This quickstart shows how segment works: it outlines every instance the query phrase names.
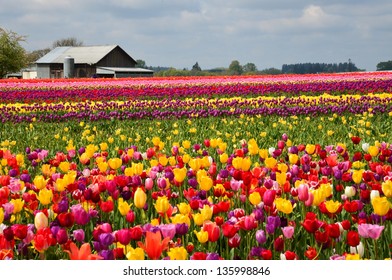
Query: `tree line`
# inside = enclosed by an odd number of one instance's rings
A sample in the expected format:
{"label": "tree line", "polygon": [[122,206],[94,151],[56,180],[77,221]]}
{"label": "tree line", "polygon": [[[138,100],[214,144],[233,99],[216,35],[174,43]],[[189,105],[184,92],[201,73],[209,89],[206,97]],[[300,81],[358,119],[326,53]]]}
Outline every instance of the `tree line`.
{"label": "tree line", "polygon": [[349,60],[349,62],[339,63],[308,63],[286,64],[282,65],[282,73],[287,74],[291,73],[298,74],[305,74],[326,73],[349,72],[365,71],[356,67],[356,65]]}

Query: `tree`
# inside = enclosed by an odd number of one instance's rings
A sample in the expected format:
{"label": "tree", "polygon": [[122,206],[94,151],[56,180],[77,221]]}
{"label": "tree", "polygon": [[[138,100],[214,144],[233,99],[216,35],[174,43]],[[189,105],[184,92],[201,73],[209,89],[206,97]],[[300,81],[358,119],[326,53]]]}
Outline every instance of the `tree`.
{"label": "tree", "polygon": [[27,54],[28,59],[28,63],[31,64],[37,61],[37,60],[45,55],[51,51],[51,49],[50,48],[47,48],[43,49],[35,50]]}
{"label": "tree", "polygon": [[4,29],[0,28],[0,78],[4,78],[7,74],[20,71],[21,69],[27,65],[27,58],[25,49],[19,43],[25,41],[25,36],[21,36],[16,33],[12,31],[7,31]]}
{"label": "tree", "polygon": [[240,61],[234,60],[230,63],[228,71],[229,71],[230,76],[231,75],[241,75],[243,71],[243,69],[239,62]]}
{"label": "tree", "polygon": [[377,71],[379,71],[392,70],[392,61],[387,61],[385,62],[381,62],[377,64]]}
{"label": "tree", "polygon": [[73,37],[68,37],[70,38],[65,38],[57,40],[53,42],[52,47],[53,49],[57,47],[68,46],[76,47],[85,45],[84,44],[83,41],[79,41],[77,38]]}
{"label": "tree", "polygon": [[191,71],[195,72],[196,71],[201,71],[201,67],[199,65],[197,61],[192,67]]}
{"label": "tree", "polygon": [[139,59],[137,60],[136,61],[136,67],[143,68],[147,68],[147,66],[144,60]]}
{"label": "tree", "polygon": [[246,73],[254,73],[258,71],[256,65],[253,63],[248,63],[244,65],[243,68],[243,72]]}

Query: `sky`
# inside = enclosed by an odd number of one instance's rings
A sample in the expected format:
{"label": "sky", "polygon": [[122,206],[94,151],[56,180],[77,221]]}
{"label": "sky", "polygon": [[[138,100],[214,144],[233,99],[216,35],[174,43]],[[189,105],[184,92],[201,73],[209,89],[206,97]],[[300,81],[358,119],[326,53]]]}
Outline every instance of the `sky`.
{"label": "sky", "polygon": [[179,69],[190,69],[197,61],[202,70],[220,67],[228,67],[233,60],[237,60],[242,65],[253,62],[259,70],[270,68],[281,69],[283,64],[307,63],[338,63],[352,61],[358,68],[373,72],[379,62],[392,60],[392,0],[320,0],[316,1],[292,0],[132,0],[0,0],[0,27],[26,37],[26,41],[20,44],[28,51],[51,47],[54,41],[65,38],[74,37],[86,45],[118,45],[136,60],[141,58],[149,66],[173,67]]}

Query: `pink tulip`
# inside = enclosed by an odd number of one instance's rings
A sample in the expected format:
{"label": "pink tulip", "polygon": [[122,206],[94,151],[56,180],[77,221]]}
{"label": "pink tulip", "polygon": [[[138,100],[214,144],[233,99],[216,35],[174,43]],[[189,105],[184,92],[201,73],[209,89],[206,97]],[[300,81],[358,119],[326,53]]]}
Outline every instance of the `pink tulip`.
{"label": "pink tulip", "polygon": [[377,240],[380,236],[384,228],[384,226],[382,226],[374,224],[359,224],[358,227],[358,232],[361,237],[365,238],[369,238]]}
{"label": "pink tulip", "polygon": [[271,189],[267,190],[266,190],[263,196],[263,200],[264,204],[268,206],[272,206],[275,199],[276,193],[276,191]]}
{"label": "pink tulip", "polygon": [[149,178],[146,178],[145,182],[145,186],[146,190],[151,190],[153,187],[153,183],[154,185],[153,179]]}
{"label": "pink tulip", "polygon": [[292,238],[292,237],[294,233],[294,227],[292,226],[285,226],[287,227],[283,227],[282,230],[284,237],[288,239]]}
{"label": "pink tulip", "polygon": [[300,186],[299,184],[298,191],[298,199],[305,202],[306,201],[309,199],[309,186],[306,184],[301,184]]}

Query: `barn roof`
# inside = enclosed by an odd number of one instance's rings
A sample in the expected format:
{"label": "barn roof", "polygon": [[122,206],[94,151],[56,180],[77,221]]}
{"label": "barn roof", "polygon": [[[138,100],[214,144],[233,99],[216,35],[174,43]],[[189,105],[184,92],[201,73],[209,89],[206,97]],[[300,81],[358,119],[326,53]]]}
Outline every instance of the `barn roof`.
{"label": "barn roof", "polygon": [[36,63],[40,64],[47,63],[47,64],[54,63],[63,63],[65,57],[70,57],[74,58],[74,62],[78,64],[95,64],[97,63],[119,45],[103,45],[101,46],[91,46],[69,47],[58,47],[54,49],[36,61]]}

